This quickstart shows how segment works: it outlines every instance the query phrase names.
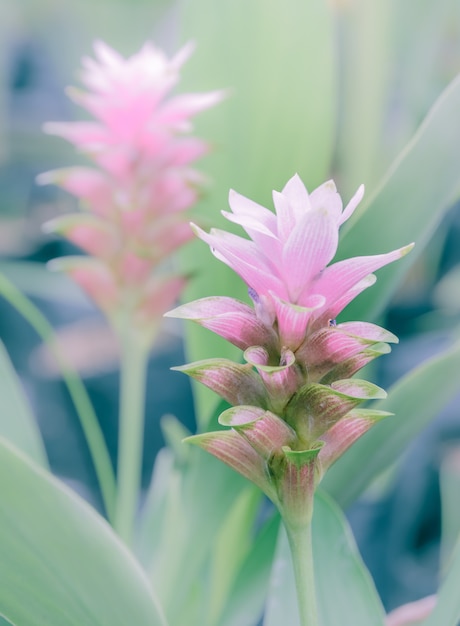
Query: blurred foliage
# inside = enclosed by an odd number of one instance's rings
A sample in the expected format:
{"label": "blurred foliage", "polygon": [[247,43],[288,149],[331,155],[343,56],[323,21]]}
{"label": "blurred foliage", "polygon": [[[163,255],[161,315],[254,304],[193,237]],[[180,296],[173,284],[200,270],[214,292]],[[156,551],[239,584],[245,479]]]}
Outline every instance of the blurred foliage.
{"label": "blurred foliage", "polygon": [[[207,227],[220,225],[230,187],[270,207],[270,190],[279,189],[296,170],[311,189],[333,175],[346,203],[361,181],[368,187],[363,207],[344,235],[343,252],[352,255],[381,252],[416,239],[417,249],[398,267],[385,269],[368,295],[351,311],[355,317],[375,318],[400,286],[399,300],[409,304],[435,284],[450,226],[437,229],[460,192],[460,87],[455,75],[460,71],[460,3],[456,0],[308,0],[180,0],[2,0],[0,11],[0,213],[28,219],[16,229],[0,227],[0,247],[16,255],[24,252],[23,239],[31,238],[29,249],[44,242],[38,230],[44,214],[69,210],[69,201],[64,195],[41,196],[32,182],[36,173],[77,160],[73,152],[65,143],[41,134],[41,123],[51,119],[68,119],[78,114],[63,95],[64,86],[78,82],[75,69],[98,37],[128,55],[150,38],[171,53],[191,38],[197,42],[197,52],[184,68],[184,89],[202,90],[228,88],[228,100],[198,120],[198,132],[214,144],[214,152],[201,163],[211,182],[195,217]],[[267,588],[278,519],[263,520],[254,535],[256,494],[241,478],[199,451],[177,453],[179,435],[170,427],[169,438],[175,445],[159,455],[141,524],[139,552],[173,623],[184,623],[184,611],[200,624],[242,626],[241,614],[254,620],[261,613]],[[375,474],[394,461],[408,441],[420,431],[456,389],[459,345],[394,385],[384,409],[393,408],[398,414],[367,435],[331,473],[325,485],[346,504],[368,487]],[[202,242],[194,242],[180,260],[195,275],[184,299],[221,294],[247,299],[243,283],[214,258]],[[56,536],[62,537],[69,519],[67,505],[85,519],[88,512],[35,469],[29,477],[23,460],[5,447],[2,464],[20,471],[24,487],[46,489],[51,502],[64,507],[60,514],[53,507],[51,532],[39,521],[51,550]],[[239,356],[219,338],[189,323],[186,330],[190,360],[219,356]],[[452,313],[451,323],[458,322],[458,269],[452,261],[453,270],[436,288],[434,304]],[[197,395],[200,426],[205,428],[215,409],[215,397],[200,389]],[[32,292],[40,292],[40,271],[28,276],[14,265],[8,270]],[[235,502],[234,521],[245,541],[232,552],[237,539],[228,527],[228,514]],[[331,534],[343,540],[354,560],[354,549],[341,520]],[[211,613],[202,617],[210,585],[218,591]],[[63,286],[47,278],[42,289],[54,298]],[[5,503],[2,520],[9,537],[16,535]],[[231,555],[231,567],[222,582],[212,579]],[[447,584],[452,586],[459,569],[458,549]],[[39,499],[28,503],[35,516],[42,510]],[[457,615],[447,600],[438,610]],[[373,460],[372,471],[364,472],[362,459]],[[15,500],[19,520],[24,503]],[[23,419],[29,419],[27,407],[22,405]],[[31,235],[27,229],[31,221],[36,224]],[[29,446],[25,427],[23,449]],[[449,527],[449,544],[456,532]]]}

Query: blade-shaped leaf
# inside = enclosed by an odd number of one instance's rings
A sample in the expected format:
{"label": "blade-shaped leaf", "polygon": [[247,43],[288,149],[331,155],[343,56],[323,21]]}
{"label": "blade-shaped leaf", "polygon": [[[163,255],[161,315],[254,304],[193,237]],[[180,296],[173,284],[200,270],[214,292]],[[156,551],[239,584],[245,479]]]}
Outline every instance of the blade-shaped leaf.
{"label": "blade-shaped leaf", "polygon": [[423,626],[457,626],[460,619],[460,594],[458,593],[460,576],[460,541],[457,541],[457,545],[451,560],[449,570],[446,577],[441,586],[438,593],[438,599],[434,609],[428,618],[420,624]]}
{"label": "blade-shaped leaf", "polygon": [[335,626],[346,623],[356,626],[384,626],[384,611],[373,582],[362,560],[347,522],[341,510],[326,494],[318,492],[315,498],[315,511],[313,521],[313,547],[319,611],[322,626]]}
{"label": "blade-shaped leaf", "polygon": [[167,626],[147,579],[132,555],[116,536],[106,522],[76,495],[59,482],[30,462],[7,442],[0,441],[0,544],[1,548],[0,571],[0,612],[16,626],[33,626],[43,624],[50,626],[80,626],[85,623],[94,626],[124,626],[131,624],[150,626]]}
{"label": "blade-shaped leaf", "polygon": [[32,327],[47,345],[60,367],[63,379],[67,387],[83,429],[86,438],[100,486],[108,518],[112,519],[115,497],[115,476],[105,440],[95,411],[87,391],[77,372],[68,364],[66,359],[59,347],[53,328],[41,312],[7,277],[0,273],[0,295],[5,298]]}
{"label": "blade-shaped leaf", "polygon": [[451,558],[451,554],[457,542],[460,531],[460,500],[458,496],[460,492],[460,446],[458,441],[453,441],[447,445],[442,459],[440,471],[441,505],[442,512],[441,517],[442,521],[441,544],[441,569],[445,569]]}
{"label": "blade-shaped leaf", "polygon": [[379,422],[349,449],[326,474],[322,485],[343,507],[347,506],[366,489],[375,477],[398,459],[405,447],[412,439],[442,408],[458,391],[458,373],[460,369],[460,342],[456,342],[452,348],[428,360],[395,383],[388,393],[388,398],[373,405],[374,409],[383,409],[394,414]]}
{"label": "blade-shaped leaf", "polygon": [[393,164],[374,196],[358,211],[350,229],[345,232],[339,251],[341,258],[384,252],[415,241],[416,247],[407,258],[379,271],[378,283],[358,297],[347,309],[346,316],[351,319],[373,319],[384,307],[401,277],[422,250],[459,190],[458,173],[460,169],[460,122],[458,114],[460,107],[460,76],[458,76],[440,96],[413,138]]}
{"label": "blade-shaped leaf", "polygon": [[[324,494],[318,493],[315,498],[315,506],[313,520],[313,549],[317,600],[321,626],[335,626],[345,623],[355,626],[384,626],[384,612],[372,580],[363,563],[344,515],[331,499]],[[296,626],[300,625],[298,614],[294,577],[286,533],[283,526],[280,530],[272,572],[272,576],[264,622],[264,626],[277,626],[282,623]]]}
{"label": "blade-shaped leaf", "polygon": [[2,342],[0,342],[0,435],[11,442],[37,463],[45,468],[48,464],[43,442],[38,427],[18,378]]}
{"label": "blade-shaped leaf", "polygon": [[266,598],[279,527],[279,515],[274,515],[256,537],[251,550],[236,578],[235,583],[227,599],[227,604],[223,612],[222,622],[218,626],[253,626],[262,613]]}
{"label": "blade-shaped leaf", "polygon": [[206,610],[209,624],[221,624],[219,617],[228,597],[237,573],[250,549],[251,543],[253,537],[255,520],[260,505],[261,497],[260,491],[252,485],[248,483],[235,500],[216,538],[212,552],[210,586],[206,595]]}
{"label": "blade-shaped leaf", "polygon": [[248,482],[215,458],[203,451],[190,446],[185,463],[174,465],[169,451],[165,451],[157,462],[152,483],[152,490],[148,497],[143,517],[145,522],[142,529],[143,545],[149,545],[149,536],[155,547],[153,554],[148,546],[147,567],[171,624],[194,623],[189,610],[190,603],[194,603],[205,592],[203,579],[199,577],[212,552],[215,540],[234,502],[243,489],[248,488]]}

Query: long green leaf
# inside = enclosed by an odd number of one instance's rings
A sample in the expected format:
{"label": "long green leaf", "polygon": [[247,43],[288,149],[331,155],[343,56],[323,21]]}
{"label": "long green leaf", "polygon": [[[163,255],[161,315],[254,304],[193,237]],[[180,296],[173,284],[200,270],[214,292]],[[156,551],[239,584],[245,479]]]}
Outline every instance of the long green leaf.
{"label": "long green leaf", "polygon": [[227,603],[223,612],[222,622],[218,626],[253,626],[262,613],[267,594],[271,568],[275,551],[277,537],[279,530],[279,516],[275,514],[258,534],[248,555],[236,579],[233,587],[227,599]]}
{"label": "long green leaf", "polygon": [[220,625],[221,622],[219,618],[226,603],[238,572],[250,550],[254,532],[255,519],[260,508],[261,492],[249,482],[235,500],[225,519],[215,540],[211,555],[210,582],[209,590],[206,596],[206,610],[208,617],[207,622],[211,625]]}
{"label": "long green leaf", "polygon": [[347,307],[346,317],[370,319],[374,318],[381,312],[399,281],[426,244],[459,190],[460,152],[460,120],[458,114],[460,107],[460,75],[440,96],[413,138],[393,164],[376,193],[358,213],[350,228],[345,233],[339,250],[341,258],[384,252],[415,241],[417,245],[408,257],[379,271],[379,278],[375,286],[365,292]]}
{"label": "long green leaf", "polygon": [[7,442],[0,442],[0,612],[16,626],[107,626],[134,624],[138,626],[166,626],[166,622],[145,576],[131,554],[113,532],[106,522],[75,494],[49,475],[31,463]]}
{"label": "long green leaf", "polygon": [[459,537],[460,529],[460,498],[458,497],[460,492],[460,446],[456,440],[447,445],[443,455],[440,469],[441,515],[442,524],[441,541],[441,569],[444,570],[451,559],[451,555]]}
{"label": "long green leaf", "polygon": [[339,507],[324,493],[319,492],[315,499],[315,510],[313,522],[313,548],[319,610],[322,626],[338,626],[342,624],[353,624],[353,626],[384,626],[384,611],[373,582],[362,560],[347,522]]}
{"label": "long green leaf", "polygon": [[[271,207],[271,189],[281,189],[294,172],[298,172],[308,186],[313,187],[325,180],[330,167],[336,119],[336,61],[334,52],[333,19],[327,4],[322,0],[299,2],[295,0],[249,0],[243,4],[232,0],[189,0],[183,3],[181,38],[197,40],[197,50],[188,67],[184,69],[184,87],[194,89],[229,88],[229,95],[226,101],[213,110],[202,114],[197,122],[198,131],[215,145],[215,150],[203,163],[202,168],[213,179],[208,194],[201,205],[199,218],[208,225],[218,226],[224,224],[219,211],[228,208],[227,194],[231,188]],[[189,300],[208,295],[226,295],[247,299],[246,287],[229,269],[213,258],[205,244],[197,242],[184,253],[183,265],[195,275],[184,298]],[[186,324],[189,360],[197,360],[212,356],[235,357],[236,351],[222,340],[194,325]],[[201,426],[206,425],[216,397],[202,387],[197,387],[198,408],[197,415]]]}
{"label": "long green leaf", "polygon": [[116,489],[115,476],[106,444],[99,422],[88,394],[78,373],[68,364],[57,343],[53,328],[37,307],[9,281],[7,277],[0,273],[0,295],[5,298],[30,325],[47,345],[59,364],[64,382],[69,392],[82,426],[95,468],[108,518],[112,520]]}
{"label": "long green leaf", "polygon": [[155,549],[146,564],[160,599],[171,624],[194,623],[190,606],[195,611],[206,593],[203,571],[210,558],[216,540],[236,499],[248,485],[247,481],[212,456],[197,448],[190,448],[186,461],[182,464],[173,465],[170,454],[163,454],[156,466],[152,486],[143,515],[143,545],[148,544],[150,536]]}
{"label": "long green leaf", "polygon": [[339,503],[343,507],[347,506],[366,489],[375,478],[398,459],[406,446],[458,391],[458,373],[460,369],[460,342],[456,342],[452,348],[428,360],[405,376],[390,389],[386,400],[374,404],[372,408],[381,409],[394,413],[377,424],[350,448],[328,472],[323,482],[323,486]]}
{"label": "long green leaf", "polygon": [[48,466],[45,448],[36,421],[28,403],[21,385],[3,344],[0,341],[0,436],[10,441],[37,463],[44,467]]}
{"label": "long green leaf", "polygon": [[448,573],[439,590],[437,603],[434,609],[428,618],[420,624],[422,626],[457,626],[460,619],[460,594],[458,593],[460,576],[460,541],[458,541],[456,548],[452,557]]}
{"label": "long green leaf", "polygon": [[[317,600],[321,626],[337,626],[344,623],[356,626],[383,626],[384,612],[372,580],[363,563],[344,515],[331,499],[324,494],[318,493],[315,498],[315,506],[313,520],[313,547]],[[291,626],[299,626],[299,622],[294,577],[286,532],[281,527],[272,572],[272,577],[264,622],[264,626],[277,626],[282,623]]]}

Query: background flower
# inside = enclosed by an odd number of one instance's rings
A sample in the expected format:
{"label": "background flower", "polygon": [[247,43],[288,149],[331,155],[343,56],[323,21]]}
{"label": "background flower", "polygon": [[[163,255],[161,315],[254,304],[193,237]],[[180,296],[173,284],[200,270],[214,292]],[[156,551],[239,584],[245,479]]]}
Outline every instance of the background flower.
{"label": "background flower", "polygon": [[46,229],[58,232],[91,255],[91,259],[72,257],[56,263],[69,273],[96,302],[116,326],[124,325],[128,320],[151,340],[161,315],[176,299],[185,284],[185,277],[171,274],[165,260],[192,236],[185,213],[197,202],[204,178],[191,164],[209,150],[209,144],[191,135],[193,116],[221,100],[223,92],[196,93],[177,95],[170,93],[179,81],[181,67],[192,51],[190,43],[171,59],[151,44],[147,44],[137,53],[125,59],[101,41],[95,45],[95,59],[84,57],[81,78],[88,91],[68,90],[72,99],[86,109],[97,120],[47,123],[45,130],[69,140],[93,161],[94,167],[73,167],[49,172],[38,177],[41,183],[56,183],[80,199],[83,212],[58,218],[47,224]]}

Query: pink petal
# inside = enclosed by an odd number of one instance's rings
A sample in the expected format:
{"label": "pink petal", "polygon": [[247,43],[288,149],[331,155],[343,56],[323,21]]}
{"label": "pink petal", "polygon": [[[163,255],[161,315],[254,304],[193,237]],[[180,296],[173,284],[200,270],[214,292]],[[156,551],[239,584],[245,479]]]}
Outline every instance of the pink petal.
{"label": "pink petal", "polygon": [[376,282],[376,276],[373,274],[369,274],[346,292],[345,294],[336,301],[332,303],[327,303],[327,308],[319,313],[311,329],[314,330],[328,326],[330,320],[334,320],[345,307],[355,298],[366,289],[371,286]]}
{"label": "pink petal", "polygon": [[338,232],[335,222],[323,211],[318,209],[308,212],[296,225],[284,246],[282,263],[284,279],[288,286],[291,302],[303,304],[303,302],[299,297],[303,290],[305,294],[305,288],[332,259],[336,252],[338,243]]}
{"label": "pink petal", "polygon": [[359,338],[341,332],[338,328],[331,327],[322,329],[311,335],[306,339],[304,344],[297,351],[296,356],[305,366],[310,375],[310,370],[316,366],[326,366],[330,369],[335,365],[352,357],[359,353],[366,347]]}
{"label": "pink petal", "polygon": [[413,244],[404,247],[386,254],[370,256],[356,257],[344,260],[334,264],[326,268],[311,290],[312,292],[323,294],[326,298],[329,306],[336,302],[370,273],[388,264],[405,256],[412,248]]}
{"label": "pink petal", "polygon": [[302,378],[301,373],[296,365],[295,355],[289,350],[283,349],[281,356],[279,365],[269,365],[269,356],[265,348],[259,346],[246,349],[244,356],[245,360],[256,368],[267,390],[271,409],[275,412],[280,414],[291,397],[302,382]]}
{"label": "pink petal", "polygon": [[276,493],[272,485],[267,470],[265,460],[254,449],[245,438],[235,431],[220,431],[216,432],[205,433],[191,437],[188,437],[185,441],[199,446],[225,463],[233,469],[255,484],[270,498],[276,503]]}
{"label": "pink petal", "polygon": [[93,122],[51,122],[44,125],[44,131],[49,134],[58,135],[86,150],[91,151],[107,144],[108,140],[107,130],[100,124]]}
{"label": "pink petal", "polygon": [[325,301],[324,296],[313,296],[309,301],[309,307],[305,306],[300,306],[285,302],[273,294],[271,294],[275,307],[281,344],[295,351],[301,344],[305,338],[307,326],[315,310],[322,306]]}
{"label": "pink petal", "polygon": [[348,334],[365,340],[371,342],[379,342],[398,343],[399,339],[394,334],[379,326],[371,323],[363,322],[348,322],[337,325],[336,329]]}
{"label": "pink petal", "polygon": [[295,222],[296,222],[302,219],[306,212],[311,211],[311,204],[308,193],[303,182],[297,173],[286,183],[282,191],[282,195],[288,200],[289,207]]}
{"label": "pink petal", "polygon": [[267,393],[259,376],[250,366],[238,364],[226,359],[215,359],[205,360],[182,366],[171,368],[178,371],[182,371],[210,388],[232,405],[252,405],[267,408],[266,397]]}
{"label": "pink petal", "polygon": [[377,421],[392,414],[383,411],[379,411],[363,409],[354,409],[348,413],[345,417],[332,426],[331,428],[321,435],[321,439],[325,444],[321,449],[318,457],[324,474],[327,469],[358,439],[374,425]]}
{"label": "pink petal", "polygon": [[296,224],[296,219],[289,205],[287,198],[281,193],[273,190],[272,195],[275,208],[277,220],[277,233],[278,237],[283,244],[289,237]]}
{"label": "pink petal", "polygon": [[52,183],[58,185],[62,188],[87,202],[90,206],[91,210],[100,215],[106,216],[112,213],[114,206],[114,183],[108,179],[106,175],[99,171],[88,167],[71,167],[52,171],[41,174],[37,177],[38,184],[47,184]]}
{"label": "pink petal", "polygon": [[257,317],[253,309],[240,301],[227,297],[208,297],[181,306],[167,313],[166,317],[175,317],[192,320],[221,336],[231,343],[244,350],[250,346],[259,345],[273,346],[276,338],[274,332],[263,324]]}
{"label": "pink petal", "polygon": [[270,237],[276,237],[277,231],[277,223],[275,214],[271,211],[259,204],[240,194],[233,190],[229,191],[229,204],[234,215],[226,214],[227,219],[234,221],[236,223],[243,224],[238,218],[250,220],[251,228],[254,227],[259,232],[266,234]]}
{"label": "pink petal", "polygon": [[183,120],[211,107],[220,102],[226,97],[225,91],[215,91],[213,92],[184,94],[177,96],[166,103],[159,109],[156,115],[156,123],[160,125],[174,125],[183,121]]}
{"label": "pink petal", "polygon": [[52,269],[63,271],[69,275],[96,303],[105,313],[109,316],[115,312],[119,304],[119,290],[114,276],[107,266],[94,258],[84,257],[71,257],[70,256],[52,260],[48,265]]}
{"label": "pink petal", "polygon": [[117,250],[119,243],[118,239],[111,224],[92,215],[81,213],[63,216],[56,218],[44,224],[43,228],[45,232],[53,232],[58,233],[65,237],[70,241],[84,250],[91,255],[106,259],[112,256]]}
{"label": "pink petal", "polygon": [[374,384],[364,380],[352,379],[347,379],[345,380],[340,380],[332,383],[331,388],[336,391],[349,397],[361,400],[381,399],[385,399],[387,396],[386,392],[381,388]]}
{"label": "pink petal", "polygon": [[282,446],[291,445],[295,442],[296,434],[283,420],[273,413],[264,410],[258,407],[248,406],[237,406],[224,411],[219,418],[219,423],[225,426],[230,426],[240,433],[261,456],[267,460],[270,460],[273,454],[281,452]]}
{"label": "pink petal", "polygon": [[337,191],[335,184],[333,180],[329,180],[314,190],[310,195],[310,200],[312,209],[321,209],[326,211],[329,216],[333,219],[336,224],[340,223],[340,218],[342,214],[342,200]]}
{"label": "pink petal", "polygon": [[[307,385],[298,391],[287,408],[287,421],[311,444],[320,437],[351,410],[364,401],[364,398],[344,393],[329,386],[315,383]],[[366,394],[363,389],[361,395]]]}
{"label": "pink petal", "polygon": [[363,350],[357,354],[331,367],[331,363],[320,363],[314,366],[309,369],[309,380],[317,381],[323,384],[330,384],[334,381],[352,377],[357,372],[373,360],[391,351],[390,347],[385,343],[380,343]]}
{"label": "pink petal", "polygon": [[208,234],[192,223],[193,231],[212,248],[210,249],[216,257],[228,265],[253,289],[260,295],[273,291],[282,297],[286,297],[285,287],[276,274],[276,270],[269,261],[260,251],[253,242],[224,231],[214,229]]}
{"label": "pink petal", "polygon": [[339,220],[339,224],[341,224],[348,220],[354,212],[358,205],[361,201],[364,195],[365,190],[364,185],[360,185],[357,191],[352,198],[345,208]]}

